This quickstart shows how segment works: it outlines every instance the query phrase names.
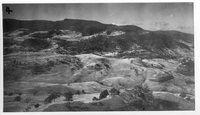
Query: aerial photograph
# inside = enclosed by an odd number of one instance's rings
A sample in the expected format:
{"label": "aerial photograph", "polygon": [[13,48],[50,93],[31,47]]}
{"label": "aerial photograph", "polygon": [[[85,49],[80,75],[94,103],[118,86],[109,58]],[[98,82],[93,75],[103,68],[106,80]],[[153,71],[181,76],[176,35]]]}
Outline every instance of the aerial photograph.
{"label": "aerial photograph", "polygon": [[85,112],[90,111],[195,111],[195,102],[194,47],[194,14],[192,2],[180,2],[144,3],[67,3],[13,4],[6,3],[2,4],[3,44],[3,112],[68,112],[81,111]]}

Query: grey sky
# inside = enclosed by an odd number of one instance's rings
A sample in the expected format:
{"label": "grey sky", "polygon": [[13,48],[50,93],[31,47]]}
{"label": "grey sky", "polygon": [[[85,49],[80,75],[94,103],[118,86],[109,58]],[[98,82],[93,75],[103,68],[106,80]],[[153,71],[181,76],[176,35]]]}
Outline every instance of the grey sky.
{"label": "grey sky", "polygon": [[[114,3],[98,4],[96,3],[88,4],[82,4],[3,4],[3,18],[10,18],[26,20],[36,20],[34,19],[41,20],[62,20],[66,18],[79,19],[94,20],[109,24],[126,25],[136,25],[141,27],[145,29],[154,30],[177,30],[189,33],[193,33],[193,3]],[[5,9],[7,6],[14,11],[10,14],[5,13]]]}

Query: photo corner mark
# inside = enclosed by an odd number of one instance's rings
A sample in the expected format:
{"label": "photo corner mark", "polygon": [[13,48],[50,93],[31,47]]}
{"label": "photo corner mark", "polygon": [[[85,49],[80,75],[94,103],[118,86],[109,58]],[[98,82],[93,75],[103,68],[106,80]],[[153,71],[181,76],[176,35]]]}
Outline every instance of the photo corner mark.
{"label": "photo corner mark", "polygon": [[11,7],[6,7],[6,11],[8,15],[9,14],[13,12],[14,11],[9,8]]}

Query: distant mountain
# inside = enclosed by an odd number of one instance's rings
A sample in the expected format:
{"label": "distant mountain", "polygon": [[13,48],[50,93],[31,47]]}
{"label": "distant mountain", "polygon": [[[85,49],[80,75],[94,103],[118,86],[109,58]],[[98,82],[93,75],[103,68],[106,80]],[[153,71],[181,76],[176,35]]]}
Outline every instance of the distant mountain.
{"label": "distant mountain", "polygon": [[[7,19],[3,19],[3,29],[5,33],[8,32],[8,33],[23,28],[27,29],[31,32],[40,31],[48,31],[50,35],[46,35],[48,37],[52,37],[54,32],[51,30],[69,30],[78,32],[82,33],[82,39],[85,36],[90,36],[89,39],[84,39],[78,42],[69,41],[58,39],[57,40],[58,45],[63,48],[69,52],[73,54],[82,53],[89,53],[100,52],[98,53],[107,52],[115,52],[117,51],[120,57],[135,57],[146,56],[143,58],[151,57],[172,58],[179,56],[192,55],[193,50],[194,46],[194,42],[193,35],[176,31],[149,31],[133,25],[128,25],[120,26],[108,24],[104,24],[96,21],[83,20],[73,19],[66,19],[59,21],[34,20],[23,20]],[[115,32],[124,32],[124,34],[120,34],[116,36],[109,35]],[[56,34],[63,33],[61,32],[57,32]],[[45,36],[43,34],[42,38]]]}
{"label": "distant mountain", "polygon": [[3,28],[4,32],[8,32],[13,31],[20,28],[24,28],[28,29],[32,31],[39,31],[57,30],[66,30],[64,29],[71,30],[80,32],[84,35],[91,35],[96,33],[101,32],[107,29],[115,29],[128,31],[137,30],[142,30],[142,29],[136,26],[119,26],[104,24],[101,23],[96,21],[92,21],[73,19],[66,19],[59,21],[55,21],[37,20],[23,20],[7,19],[3,19]]}

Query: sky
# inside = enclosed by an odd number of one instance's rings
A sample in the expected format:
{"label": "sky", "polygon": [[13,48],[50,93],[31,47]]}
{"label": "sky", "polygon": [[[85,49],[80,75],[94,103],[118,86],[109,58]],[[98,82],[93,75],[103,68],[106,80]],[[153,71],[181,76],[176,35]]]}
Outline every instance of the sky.
{"label": "sky", "polygon": [[[66,19],[66,18],[71,19],[77,19],[94,20],[98,21],[102,23],[110,24],[123,25],[136,25],[144,29],[151,30],[176,30],[188,33],[193,33],[194,29],[193,18],[193,3],[103,3],[85,3],[75,4],[70,3],[66,4],[3,4],[3,18],[10,18],[24,20],[50,20],[54,21]],[[9,15],[6,11],[6,7],[13,11]]]}

